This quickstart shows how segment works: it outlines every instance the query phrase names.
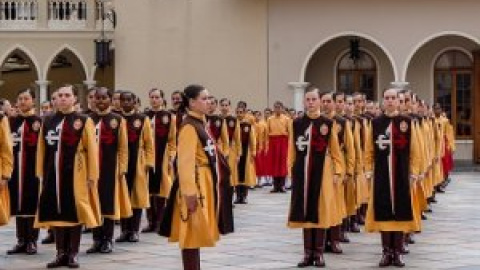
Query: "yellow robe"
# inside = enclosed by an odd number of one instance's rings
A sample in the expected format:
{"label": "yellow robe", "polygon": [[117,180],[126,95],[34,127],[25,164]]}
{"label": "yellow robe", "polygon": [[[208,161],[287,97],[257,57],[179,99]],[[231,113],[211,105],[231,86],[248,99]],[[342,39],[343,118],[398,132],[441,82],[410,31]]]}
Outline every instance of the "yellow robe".
{"label": "yellow robe", "polygon": [[355,128],[353,129],[353,133],[355,153],[355,165],[354,182],[355,200],[356,210],[364,203],[365,199],[366,180],[365,177],[363,148],[362,146],[360,134],[361,130],[360,126],[361,122],[355,119]]}
{"label": "yellow robe", "polygon": [[127,218],[132,216],[132,209],[129,196],[127,183],[126,182],[125,175],[127,171],[128,161],[128,145],[126,124],[125,119],[120,120],[118,139],[117,162],[116,167],[117,175],[115,189],[115,211],[114,215],[106,215],[105,217],[115,220],[119,220],[122,218]]}
{"label": "yellow robe", "polygon": [[[251,129],[249,135],[249,146],[246,153],[247,157],[246,161],[245,170],[244,182],[242,184],[238,178],[231,178],[237,182],[233,182],[233,186],[243,185],[245,186],[252,187],[256,185],[255,158],[257,151],[257,146],[256,137],[257,137],[254,124],[249,118],[241,119],[239,117],[239,122],[246,121],[250,124]],[[240,131],[240,124],[239,129]]]}
{"label": "yellow robe", "polygon": [[[194,249],[204,247],[213,247],[220,237],[215,208],[213,189],[213,177],[205,151],[195,129],[192,125],[185,125],[180,129],[178,139],[179,143],[177,148],[178,164],[179,189],[172,219],[172,229],[169,242],[179,242],[180,249]],[[185,201],[184,196],[197,196],[198,200],[196,211],[192,214],[188,214]],[[205,122],[205,118],[197,113],[190,112],[188,113],[194,117],[201,119]]]}
{"label": "yellow robe", "polygon": [[[228,149],[224,147],[223,153],[228,153],[227,158],[228,156],[228,162],[231,172],[230,182],[233,187],[238,181],[238,160],[242,153],[239,120],[237,119],[234,132],[233,137],[228,146]],[[228,124],[226,120],[225,126],[226,128]],[[228,136],[228,131],[227,134]]]}
{"label": "yellow robe", "polygon": [[[326,229],[339,224],[339,217],[337,207],[331,207],[336,205],[335,190],[337,185],[341,185],[341,176],[344,172],[342,156],[337,134],[339,129],[338,125],[334,122],[332,126],[332,130],[329,141],[327,153],[325,157],[321,189],[318,203],[319,203],[319,223],[303,222],[294,222],[288,221],[287,226],[290,228],[321,228]],[[288,168],[291,169],[295,161],[295,143],[293,133],[289,137],[288,164]],[[340,178],[338,182],[334,182],[334,175],[336,175]]]}
{"label": "yellow robe", "polygon": [[[163,198],[168,198],[172,185],[172,180],[174,176],[173,166],[172,168],[170,161],[173,161],[176,156],[177,142],[177,129],[176,116],[172,115],[170,127],[167,142],[166,150],[164,154],[162,166],[162,179],[159,193],[153,195]],[[154,132],[152,129],[152,140],[154,140]]]}
{"label": "yellow robe", "polygon": [[[411,183],[410,188],[411,201],[413,218],[412,221],[376,221],[374,218],[374,196],[371,194],[365,222],[365,230],[369,232],[394,231],[411,232],[421,231],[421,221],[417,220],[420,216],[415,206],[416,190],[415,183]],[[411,131],[410,146],[410,154],[409,161],[410,175],[419,176],[421,171],[421,160],[420,147],[418,141],[417,132]],[[374,164],[374,156],[373,135],[369,135],[369,139],[365,141],[365,162],[367,173],[371,174],[373,172]],[[369,132],[373,132],[370,128]],[[412,123],[412,129],[413,127],[413,121]],[[373,187],[372,192],[373,194]]]}
{"label": "yellow robe", "polygon": [[[10,179],[13,169],[13,147],[8,119],[6,116],[3,116],[0,122],[0,176],[7,179]],[[0,185],[0,226],[7,224],[10,218],[10,199],[9,194],[8,185],[6,182],[5,185]]]}
{"label": "yellow robe", "polygon": [[[35,228],[61,227],[68,227],[83,224],[88,228],[93,228],[101,225],[101,214],[98,193],[98,181],[99,175],[98,166],[98,148],[95,137],[95,127],[92,120],[88,118],[85,123],[82,136],[78,145],[75,156],[74,173],[74,191],[75,201],[78,223],[70,222],[54,221],[40,222],[37,215],[35,219]],[[36,175],[42,182],[44,173],[45,143],[43,139],[44,136],[42,127],[39,135],[39,139],[37,148]],[[93,181],[93,185],[89,188],[87,184],[87,180]],[[43,187],[40,184],[40,189]]]}
{"label": "yellow robe", "polygon": [[152,134],[151,125],[149,118],[145,117],[142,131],[140,137],[138,154],[136,175],[135,177],[133,189],[131,192],[130,201],[131,199],[131,205],[133,209],[142,209],[150,207],[149,201],[148,180],[148,174],[147,169],[148,167],[152,168],[154,165],[154,148],[153,146],[154,142]]}
{"label": "yellow robe", "polygon": [[344,135],[344,149],[343,149],[345,160],[345,177],[346,181],[344,183],[344,192],[346,211],[346,215],[350,216],[355,214],[357,209],[355,189],[355,178],[354,178],[356,166],[356,158],[355,141],[351,121],[347,119]]}

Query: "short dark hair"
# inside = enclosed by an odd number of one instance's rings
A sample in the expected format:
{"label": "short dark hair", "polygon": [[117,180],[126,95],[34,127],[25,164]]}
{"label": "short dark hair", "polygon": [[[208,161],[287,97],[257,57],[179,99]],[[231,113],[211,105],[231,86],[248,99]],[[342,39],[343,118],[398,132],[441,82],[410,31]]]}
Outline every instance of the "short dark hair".
{"label": "short dark hair", "polygon": [[17,95],[17,97],[21,94],[26,93],[31,94],[29,95],[33,98],[31,99],[35,99],[36,97],[35,91],[30,88],[25,88],[27,89],[20,90]]}

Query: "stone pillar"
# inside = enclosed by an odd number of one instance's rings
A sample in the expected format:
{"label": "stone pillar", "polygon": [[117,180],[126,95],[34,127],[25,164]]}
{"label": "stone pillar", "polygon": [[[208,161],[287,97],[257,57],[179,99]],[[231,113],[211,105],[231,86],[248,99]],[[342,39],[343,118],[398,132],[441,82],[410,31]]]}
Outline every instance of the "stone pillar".
{"label": "stone pillar", "polygon": [[390,82],[391,87],[399,89],[407,89],[410,83],[408,82],[400,81]]}
{"label": "stone pillar", "polygon": [[306,89],[310,83],[306,82],[289,82],[288,84],[290,88],[294,91],[293,99],[294,101],[294,109],[297,111],[303,111],[304,109],[303,98],[304,100],[304,94]]}
{"label": "stone pillar", "polygon": [[39,89],[39,97],[38,99],[41,104],[43,102],[49,100],[48,93],[48,86],[50,82],[49,81],[37,80],[39,81],[35,81]]}
{"label": "stone pillar", "polygon": [[85,85],[87,90],[91,88],[95,87],[97,82],[94,80],[85,80],[84,82],[83,80],[84,85]]}

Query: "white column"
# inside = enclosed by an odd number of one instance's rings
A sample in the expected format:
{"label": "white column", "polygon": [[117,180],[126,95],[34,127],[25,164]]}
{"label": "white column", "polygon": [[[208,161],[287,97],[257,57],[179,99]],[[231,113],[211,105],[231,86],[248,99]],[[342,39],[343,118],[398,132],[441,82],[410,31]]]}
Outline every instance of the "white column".
{"label": "white column", "polygon": [[294,101],[294,109],[297,111],[302,111],[304,110],[304,106],[303,102],[305,90],[308,86],[311,83],[305,82],[289,82],[288,84],[290,88],[294,91],[294,97],[293,95]]}
{"label": "white column", "polygon": [[94,80],[85,80],[87,81],[83,81],[84,85],[86,86],[87,90],[91,88],[95,87],[97,82]]}
{"label": "white column", "polygon": [[390,83],[391,87],[403,90],[403,89],[407,89],[409,85],[409,82],[399,81],[395,81]]}
{"label": "white column", "polygon": [[50,82],[49,81],[45,81],[39,80],[34,82],[39,86],[39,101],[40,103],[48,100],[49,99],[48,96],[47,89],[48,91],[48,86]]}

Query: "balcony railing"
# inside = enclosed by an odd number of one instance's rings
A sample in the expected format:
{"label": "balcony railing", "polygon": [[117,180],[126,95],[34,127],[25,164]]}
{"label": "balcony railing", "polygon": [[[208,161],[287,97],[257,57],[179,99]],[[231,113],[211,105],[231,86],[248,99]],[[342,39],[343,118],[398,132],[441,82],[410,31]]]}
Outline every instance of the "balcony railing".
{"label": "balcony railing", "polygon": [[48,28],[53,29],[85,29],[87,25],[87,5],[86,1],[82,0],[49,0],[48,3]]}
{"label": "balcony railing", "polygon": [[0,29],[34,29],[37,27],[38,9],[38,4],[37,0],[18,0],[14,1],[10,0],[0,0]]}
{"label": "balcony railing", "polygon": [[38,29],[59,30],[100,30],[103,24],[106,30],[112,30],[113,26],[107,18],[101,14],[109,8],[104,6],[107,3],[113,1],[97,0],[0,0],[0,30],[34,30]]}

